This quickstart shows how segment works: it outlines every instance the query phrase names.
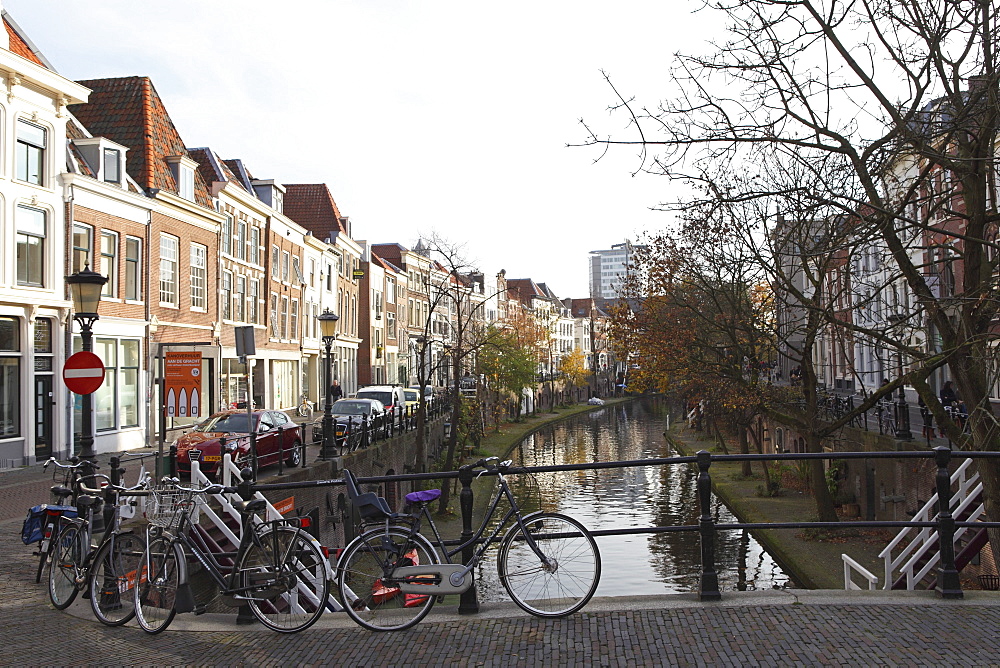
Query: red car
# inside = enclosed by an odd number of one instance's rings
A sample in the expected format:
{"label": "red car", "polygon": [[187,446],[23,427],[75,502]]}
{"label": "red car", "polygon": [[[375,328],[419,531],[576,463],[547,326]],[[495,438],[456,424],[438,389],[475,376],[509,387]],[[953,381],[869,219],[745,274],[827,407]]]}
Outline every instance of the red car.
{"label": "red car", "polygon": [[[198,461],[202,472],[213,478],[219,469],[224,454],[229,452],[240,466],[249,465],[251,461],[247,411],[230,410],[214,414],[176,441],[176,468],[179,473],[190,475],[192,461]],[[259,466],[277,464],[280,453],[284,454],[286,465],[292,467],[299,466],[302,458],[300,431],[298,426],[282,411],[255,411],[251,414],[256,436],[256,447]]]}

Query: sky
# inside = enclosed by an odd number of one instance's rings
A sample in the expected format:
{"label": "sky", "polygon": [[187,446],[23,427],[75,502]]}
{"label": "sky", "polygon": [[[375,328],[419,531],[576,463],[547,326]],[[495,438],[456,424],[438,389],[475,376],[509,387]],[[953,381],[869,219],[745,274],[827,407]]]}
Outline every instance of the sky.
{"label": "sky", "polygon": [[351,216],[354,238],[412,246],[419,236],[433,234],[461,246],[469,263],[490,276],[505,268],[508,278],[531,278],[548,284],[561,298],[588,295],[588,253],[669,225],[670,214],[651,210],[677,188],[661,177],[633,173],[639,165],[635,150],[620,147],[601,159],[597,148],[566,147],[586,139],[580,118],[608,133],[624,130],[625,118],[606,111],[617,100],[600,72],[606,70],[620,90],[651,104],[667,94],[672,54],[679,50],[706,52],[711,30],[688,0],[618,2],[550,1],[492,3],[390,0],[88,0],[1,0],[4,7],[61,75],[75,79],[149,75],[188,147],[209,146],[225,159],[242,158],[255,177],[286,183],[327,183],[343,215]]}

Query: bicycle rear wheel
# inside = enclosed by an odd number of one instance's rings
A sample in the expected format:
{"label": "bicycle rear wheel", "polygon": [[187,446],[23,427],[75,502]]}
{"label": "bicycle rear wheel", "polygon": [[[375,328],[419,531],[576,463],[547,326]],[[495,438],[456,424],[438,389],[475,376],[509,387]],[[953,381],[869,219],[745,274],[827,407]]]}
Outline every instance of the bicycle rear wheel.
{"label": "bicycle rear wheel", "polygon": [[112,535],[98,550],[89,574],[89,586],[91,607],[98,620],[109,626],[117,626],[127,623],[135,614],[135,596],[133,591],[144,546],[142,538],[132,532]]}
{"label": "bicycle rear wheel", "polygon": [[134,605],[138,624],[145,631],[152,634],[165,630],[175,616],[175,602],[180,576],[180,558],[177,553],[179,548],[168,538],[162,536],[151,540],[140,559],[137,583],[134,589]]}
{"label": "bicycle rear wheel", "polygon": [[541,617],[561,617],[574,613],[583,607],[593,595],[600,579],[601,565],[600,555],[595,541],[587,529],[575,519],[557,513],[537,513],[523,517],[523,523],[531,537],[548,562],[544,564],[527,542],[521,528],[515,525],[504,538],[498,554],[498,568],[500,580],[514,602],[528,613]]}
{"label": "bicycle rear wheel", "polygon": [[430,612],[436,597],[430,595],[404,594],[390,581],[385,580],[386,572],[391,573],[395,566],[434,564],[440,563],[437,554],[427,539],[418,534],[410,539],[407,530],[391,527],[387,532],[383,529],[368,532],[355,539],[345,550],[338,563],[337,576],[340,601],[348,615],[361,626],[373,631],[394,631],[406,629],[416,624]]}
{"label": "bicycle rear wheel", "polygon": [[242,587],[253,587],[243,595],[250,597],[248,604],[255,617],[265,626],[278,632],[291,633],[306,629],[318,620],[325,608],[329,592],[325,558],[319,548],[301,532],[291,527],[279,527],[261,535],[258,543],[250,546],[238,565]]}
{"label": "bicycle rear wheel", "polygon": [[79,590],[77,583],[80,576],[80,570],[86,555],[82,543],[83,538],[80,528],[75,524],[67,524],[59,533],[49,562],[48,581],[48,590],[50,600],[55,607],[60,610],[67,608],[74,600]]}

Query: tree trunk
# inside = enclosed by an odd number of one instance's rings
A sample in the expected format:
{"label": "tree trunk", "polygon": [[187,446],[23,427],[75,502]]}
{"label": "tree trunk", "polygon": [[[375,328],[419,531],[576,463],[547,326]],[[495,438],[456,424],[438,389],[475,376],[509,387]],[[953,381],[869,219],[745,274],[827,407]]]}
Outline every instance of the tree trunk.
{"label": "tree trunk", "polygon": [[[739,442],[740,454],[749,455],[748,425],[737,423],[737,429],[739,436]],[[742,463],[741,475],[745,478],[750,478],[752,475],[751,461],[745,459]]]}
{"label": "tree trunk", "polygon": [[[816,506],[819,522],[835,522],[839,521],[834,504],[834,500],[826,484],[825,472],[822,459],[818,459],[809,460],[810,467],[811,486]],[[810,433],[807,437],[807,451],[817,453],[822,452],[821,442],[819,438]]]}

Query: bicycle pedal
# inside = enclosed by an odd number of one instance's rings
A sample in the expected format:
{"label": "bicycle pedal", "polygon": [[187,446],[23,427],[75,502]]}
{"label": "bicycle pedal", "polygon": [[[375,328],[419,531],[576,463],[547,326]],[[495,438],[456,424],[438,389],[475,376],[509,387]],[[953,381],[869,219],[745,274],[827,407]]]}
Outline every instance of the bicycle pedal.
{"label": "bicycle pedal", "polygon": [[199,616],[207,612],[207,606],[204,604],[198,604],[192,611],[195,616]]}

